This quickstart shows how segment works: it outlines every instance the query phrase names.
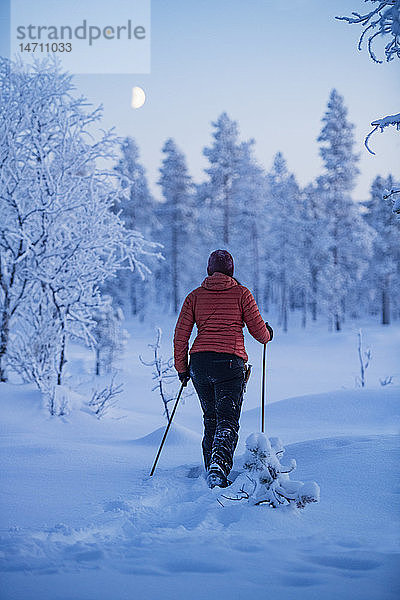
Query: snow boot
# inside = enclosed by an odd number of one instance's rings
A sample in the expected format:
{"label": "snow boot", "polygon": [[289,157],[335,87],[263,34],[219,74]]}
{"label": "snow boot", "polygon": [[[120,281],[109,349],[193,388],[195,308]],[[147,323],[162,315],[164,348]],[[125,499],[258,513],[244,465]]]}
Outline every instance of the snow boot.
{"label": "snow boot", "polygon": [[217,464],[212,464],[209,469],[206,478],[207,484],[210,489],[217,487],[224,488],[229,486],[230,484],[221,468]]}

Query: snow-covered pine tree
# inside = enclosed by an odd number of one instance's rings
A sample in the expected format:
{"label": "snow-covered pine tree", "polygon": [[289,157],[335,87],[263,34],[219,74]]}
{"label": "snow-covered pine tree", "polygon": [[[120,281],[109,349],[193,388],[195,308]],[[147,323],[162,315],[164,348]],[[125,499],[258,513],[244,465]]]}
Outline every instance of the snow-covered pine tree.
{"label": "snow-covered pine tree", "polygon": [[286,163],[282,153],[278,152],[274,158],[273,166],[267,177],[269,188],[268,230],[267,234],[268,246],[266,265],[267,271],[272,278],[277,291],[279,316],[284,331],[288,330],[288,324],[291,294],[293,287],[304,279],[302,275],[303,266],[300,253],[301,249],[301,241],[298,234],[301,229],[300,192],[293,174],[288,171]]}
{"label": "snow-covered pine tree", "polygon": [[284,508],[290,506],[304,509],[307,504],[320,502],[320,489],[317,483],[312,481],[306,482],[290,480],[289,474],[296,469],[296,462],[293,458],[288,465],[282,465],[280,461],[285,451],[280,438],[268,438],[264,433],[252,433],[246,440],[246,450],[242,459],[243,465],[243,471],[229,488],[220,497],[219,502],[225,506],[230,501],[246,501],[257,506],[265,505],[274,508]]}
{"label": "snow-covered pine tree", "polygon": [[204,148],[203,153],[209,160],[210,166],[205,170],[209,177],[207,184],[207,196],[210,200],[209,204],[214,208],[214,215],[217,219],[214,223],[215,239],[216,247],[222,243],[227,248],[231,241],[233,223],[232,219],[233,195],[233,189],[235,181],[239,177],[240,163],[242,156],[242,149],[238,139],[238,123],[230,119],[224,111],[212,125],[214,129],[212,146]]}
{"label": "snow-covered pine tree", "polygon": [[323,118],[323,128],[317,140],[322,143],[320,150],[325,169],[324,174],[318,178],[319,191],[326,216],[326,234],[329,238],[329,258],[323,274],[323,284],[325,297],[335,330],[339,331],[346,312],[346,301],[351,289],[360,279],[367,266],[372,244],[373,232],[362,218],[360,207],[351,199],[351,192],[354,187],[356,177],[359,171],[357,166],[358,156],[354,151],[354,125],[347,120],[347,110],[342,96],[334,88],[330,94],[326,112]]}
{"label": "snow-covered pine tree", "polygon": [[390,190],[385,194],[383,198],[386,199],[389,197],[391,198],[392,206],[392,211],[396,216],[397,220],[400,220],[400,189],[396,190]]}
{"label": "snow-covered pine tree", "polygon": [[[197,217],[196,226],[197,231],[196,240],[196,247],[198,252],[198,256],[202,256],[206,257],[214,250],[218,247],[217,231],[216,224],[220,219],[220,212],[213,201],[210,194],[209,181],[203,181],[194,185],[193,191],[194,193],[194,203],[197,208],[196,213]],[[204,268],[202,273],[204,276]]]}
{"label": "snow-covered pine tree", "polygon": [[[160,234],[161,227],[156,216],[157,210],[157,204],[149,190],[145,170],[139,159],[139,149],[135,140],[131,137],[126,137],[121,144],[121,155],[114,169],[121,176],[121,193],[115,202],[115,210],[120,216],[128,230],[138,230],[148,239],[156,239]],[[124,306],[128,301],[130,313],[144,318],[146,307],[150,300],[151,277],[142,278],[137,271],[130,272],[125,270],[118,273],[118,284],[114,286],[113,282],[107,282],[107,289],[117,301],[119,305]]]}
{"label": "snow-covered pine tree", "polygon": [[320,192],[317,184],[313,182],[305,187],[301,192],[301,202],[300,206],[301,216],[301,228],[299,231],[299,240],[301,240],[301,249],[300,254],[302,262],[302,280],[299,284],[299,288],[303,297],[303,310],[302,325],[306,327],[307,310],[310,309],[312,321],[316,321],[320,305],[321,285],[320,279],[328,257],[328,246],[329,240],[326,234],[326,218],[324,212],[324,208],[320,198]]}
{"label": "snow-covered pine tree", "polygon": [[366,297],[370,296],[372,290],[374,294],[373,302],[379,304],[382,324],[387,325],[391,323],[391,304],[396,301],[400,293],[400,223],[396,218],[391,209],[392,205],[391,198],[387,197],[384,201],[385,190],[393,189],[396,185],[393,176],[389,175],[385,178],[378,175],[372,183],[369,200],[364,203],[368,210],[365,216],[367,223],[375,230],[376,234],[373,245],[373,256],[369,264],[366,281],[369,289]]}
{"label": "snow-covered pine tree", "polygon": [[109,373],[115,368],[116,362],[121,356],[127,340],[127,331],[123,329],[122,324],[124,317],[122,310],[119,306],[116,310],[113,306],[111,296],[103,296],[103,303],[94,311],[93,318],[95,325],[92,330],[92,334],[94,338],[93,344],[95,355],[95,375],[103,375]]}
{"label": "snow-covered pine tree", "polygon": [[[32,297],[36,302],[36,311],[45,310],[57,323],[57,339],[52,339],[58,355],[49,367],[55,370],[54,382],[61,383],[67,337],[71,334],[89,337],[93,311],[102,303],[97,287],[123,267],[147,271],[143,259],[148,252],[154,252],[154,245],[146,241],[140,233],[127,230],[118,216],[111,211],[116,196],[120,193],[119,175],[96,165],[115,158],[116,141],[112,133],[97,131],[97,138],[93,137],[95,123],[101,118],[101,109],[88,110],[85,98],[74,96],[72,79],[55,61],[45,60],[29,65],[16,65],[2,58],[0,71],[2,96],[0,115],[0,148],[2,167],[0,176],[1,248],[0,324],[2,335],[0,356],[1,378],[5,379],[4,362],[11,340],[9,333],[19,330],[18,320],[25,319]],[[29,326],[41,326],[33,320]]]}
{"label": "snow-covered pine tree", "polygon": [[178,313],[183,296],[188,290],[187,280],[191,278],[191,259],[194,250],[193,243],[195,236],[191,235],[194,230],[196,221],[196,213],[193,200],[193,184],[187,168],[185,158],[173,139],[169,138],[165,143],[162,150],[165,156],[160,169],[161,175],[157,183],[161,186],[165,202],[159,208],[160,221],[162,225],[161,240],[164,247],[163,252],[167,262],[161,266],[159,295],[164,287],[167,292],[167,300],[174,313]]}
{"label": "snow-covered pine tree", "polygon": [[237,167],[238,177],[234,182],[232,189],[232,207],[231,211],[232,219],[231,247],[240,270],[240,278],[245,283],[251,286],[252,292],[257,302],[260,302],[260,294],[262,287],[262,266],[266,257],[267,243],[265,214],[268,186],[265,174],[253,155],[254,139],[247,142],[243,142],[240,146],[240,159]]}

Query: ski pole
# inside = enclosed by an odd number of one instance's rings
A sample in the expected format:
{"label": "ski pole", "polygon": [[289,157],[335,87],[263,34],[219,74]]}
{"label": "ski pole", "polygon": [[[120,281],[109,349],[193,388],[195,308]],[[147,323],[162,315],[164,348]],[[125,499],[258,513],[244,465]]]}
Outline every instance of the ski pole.
{"label": "ski pole", "polygon": [[265,387],[266,365],[266,344],[264,344],[263,351],[262,377],[262,397],[261,418],[261,430],[263,434],[265,430]]}
{"label": "ski pole", "polygon": [[184,382],[182,384],[178,394],[176,401],[165,431],[159,448],[153,465],[149,476],[153,476],[156,466],[164,444],[175,413],[182,393],[185,386]]}

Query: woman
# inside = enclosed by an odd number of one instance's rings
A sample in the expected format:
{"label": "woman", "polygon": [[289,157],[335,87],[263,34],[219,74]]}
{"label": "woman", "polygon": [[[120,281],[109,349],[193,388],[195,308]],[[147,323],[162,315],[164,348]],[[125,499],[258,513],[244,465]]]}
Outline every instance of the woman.
{"label": "woman", "polygon": [[[273,336],[272,328],[263,321],[256,303],[250,291],[233,278],[234,267],[232,255],[225,250],[216,250],[209,257],[207,270],[208,276],[201,285],[187,296],[184,302],[176,325],[174,337],[174,362],[181,382],[186,385],[191,377],[199,398],[203,413],[204,421],[203,454],[209,487],[226,487],[229,483],[227,478],[232,467],[234,451],[238,440],[239,421],[245,381],[245,363],[248,358],[244,345],[243,328],[245,323],[253,338],[264,344],[271,340]],[[198,333],[190,351],[190,369],[188,365],[188,342],[195,322],[197,326]]]}

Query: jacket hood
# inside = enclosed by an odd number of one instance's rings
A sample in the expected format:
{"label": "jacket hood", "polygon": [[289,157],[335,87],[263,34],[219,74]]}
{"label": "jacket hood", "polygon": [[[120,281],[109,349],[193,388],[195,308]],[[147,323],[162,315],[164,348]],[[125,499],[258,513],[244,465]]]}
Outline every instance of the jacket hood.
{"label": "jacket hood", "polygon": [[216,271],[213,275],[206,277],[204,281],[202,282],[201,287],[209,290],[216,291],[220,291],[228,289],[238,285],[236,281],[232,277]]}

